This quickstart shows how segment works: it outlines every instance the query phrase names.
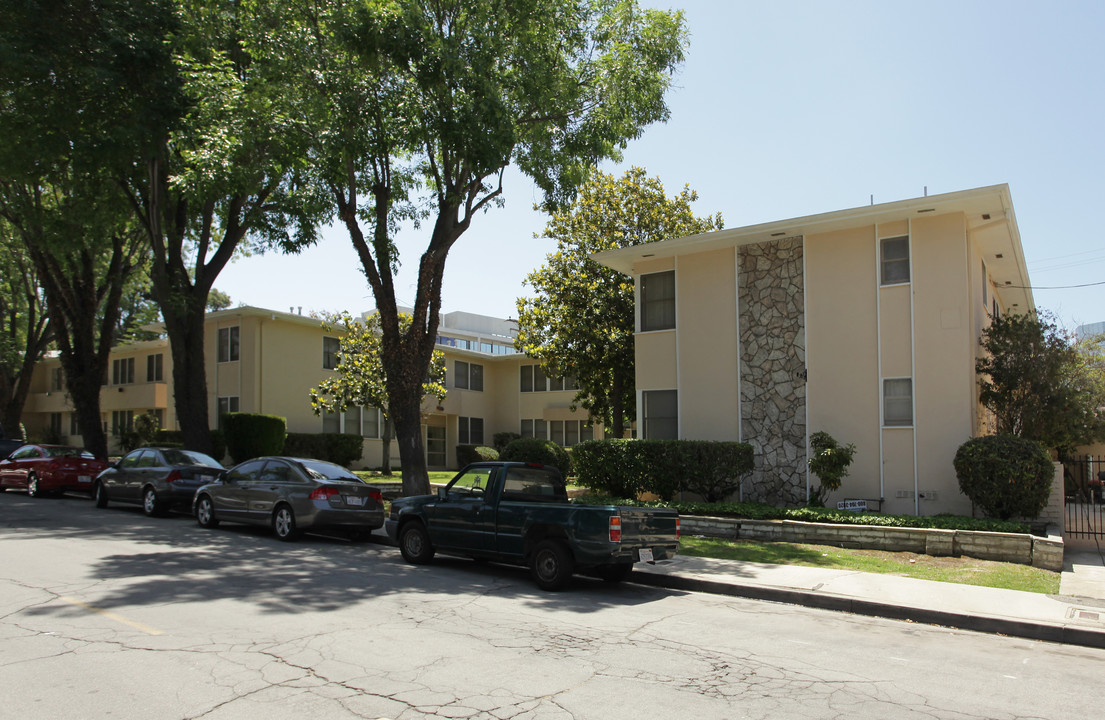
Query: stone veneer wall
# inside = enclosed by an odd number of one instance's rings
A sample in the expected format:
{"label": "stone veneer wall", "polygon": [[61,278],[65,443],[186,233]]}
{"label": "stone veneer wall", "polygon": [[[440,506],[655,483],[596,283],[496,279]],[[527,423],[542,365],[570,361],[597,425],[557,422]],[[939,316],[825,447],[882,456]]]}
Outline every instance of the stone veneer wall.
{"label": "stone veneer wall", "polygon": [[755,469],[744,482],[744,499],[780,505],[804,504],[806,500],[806,429],[805,342],[803,238],[793,237],[740,247],[738,280],[740,351],[740,390],[742,439],[754,448]]}

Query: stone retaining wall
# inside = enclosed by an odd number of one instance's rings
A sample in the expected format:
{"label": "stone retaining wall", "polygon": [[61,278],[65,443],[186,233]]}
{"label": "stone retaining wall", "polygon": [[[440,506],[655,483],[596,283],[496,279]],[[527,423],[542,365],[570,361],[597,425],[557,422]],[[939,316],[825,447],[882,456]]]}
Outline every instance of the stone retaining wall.
{"label": "stone retaining wall", "polygon": [[717,537],[830,545],[848,548],[911,552],[939,556],[966,556],[980,559],[1027,564],[1054,571],[1061,571],[1063,564],[1063,543],[1061,535],[1050,534],[1046,538],[1023,534],[954,530],[906,528],[804,522],[788,520],[755,520],[681,515],[681,525],[683,534]]}

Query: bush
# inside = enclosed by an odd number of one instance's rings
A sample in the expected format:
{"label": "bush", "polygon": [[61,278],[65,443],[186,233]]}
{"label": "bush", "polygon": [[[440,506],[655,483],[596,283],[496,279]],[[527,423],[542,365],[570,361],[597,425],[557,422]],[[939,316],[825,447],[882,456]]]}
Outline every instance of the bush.
{"label": "bush", "polygon": [[509,443],[500,454],[500,460],[538,463],[557,467],[566,479],[571,469],[571,459],[567,452],[559,445],[552,441],[536,438],[520,438]]}
{"label": "bush", "polygon": [[[151,444],[160,447],[174,447],[185,448],[182,431],[176,430],[162,430],[155,431]],[[211,456],[215,459],[221,461],[227,454],[225,435],[218,429],[210,431],[212,449]]]}
{"label": "bush", "polygon": [[515,440],[521,439],[521,434],[514,432],[501,432],[493,434],[493,447],[500,455],[507,445],[508,445]]}
{"label": "bush", "polygon": [[721,500],[738,489],[741,477],[753,468],[752,446],[744,443],[677,440],[636,440],[610,439],[584,442],[573,447],[573,461],[579,483],[598,492],[617,496],[634,497],[643,492],[651,493],[668,500],[684,490],[698,494],[710,501]]}
{"label": "bush", "polygon": [[233,461],[238,464],[252,458],[269,455],[279,455],[284,447],[286,435],[286,418],[272,415],[238,412],[223,415],[223,425],[228,450]]}
{"label": "bush", "polygon": [[1010,435],[994,435],[970,439],[958,449],[953,462],[961,491],[989,516],[1007,520],[1013,517],[1036,518],[1047,504],[1053,478],[1053,466],[1047,453],[1037,442]]}
{"label": "bush", "polygon": [[491,447],[466,444],[456,446],[457,464],[462,467],[475,462],[492,461],[500,459],[500,453]]}
{"label": "bush", "polygon": [[842,446],[831,436],[827,432],[819,431],[810,436],[811,457],[807,461],[810,472],[816,475],[820,481],[819,487],[814,490],[809,500],[810,505],[823,506],[829,492],[839,489],[843,478],[848,475],[848,468],[852,462],[856,449],[854,443]]}
{"label": "bush", "polygon": [[358,434],[326,433],[288,433],[282,452],[285,455],[302,458],[323,460],[348,467],[363,457],[363,438]]}

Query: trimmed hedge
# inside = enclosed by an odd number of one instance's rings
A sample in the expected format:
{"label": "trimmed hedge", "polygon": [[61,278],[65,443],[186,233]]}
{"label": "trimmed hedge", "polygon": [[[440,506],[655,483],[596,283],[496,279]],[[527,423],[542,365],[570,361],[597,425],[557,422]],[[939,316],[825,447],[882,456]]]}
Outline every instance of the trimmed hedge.
{"label": "trimmed hedge", "polygon": [[457,445],[456,452],[458,466],[463,467],[471,463],[487,461],[494,461],[500,459],[500,453],[493,448],[485,446],[466,444]]}
{"label": "trimmed hedge", "polygon": [[613,505],[674,508],[682,515],[742,518],[752,520],[786,520],[853,525],[866,525],[886,527],[925,528],[956,530],[1025,533],[1029,531],[1028,523],[1001,520],[990,518],[981,519],[946,514],[927,516],[893,515],[874,513],[854,513],[849,511],[814,507],[784,508],[756,502],[709,503],[687,502],[641,501],[636,499],[597,495],[584,495],[571,501],[586,505]]}
{"label": "trimmed hedge", "polygon": [[572,458],[579,484],[604,494],[621,497],[634,497],[641,493],[650,493],[669,500],[682,491],[692,492],[712,502],[721,500],[738,490],[741,477],[753,469],[753,449],[746,443],[681,440],[639,440],[609,439],[586,441],[573,447]]}
{"label": "trimmed hedge", "polygon": [[501,454],[505,447],[515,440],[521,439],[521,435],[519,433],[507,431],[493,434],[493,448]]}
{"label": "trimmed hedge", "polygon": [[1006,434],[973,438],[960,446],[953,461],[960,488],[965,495],[988,515],[1006,520],[1012,517],[1037,518],[1047,504],[1053,478],[1053,467],[1048,454],[1037,442]]}
{"label": "trimmed hedge", "polygon": [[252,458],[270,455],[279,455],[284,447],[286,435],[286,419],[278,416],[254,413],[232,412],[223,415],[223,426],[226,437],[228,451],[234,463],[240,463]]}
{"label": "trimmed hedge", "polygon": [[[176,447],[185,448],[182,431],[176,430],[162,430],[157,431],[154,435],[153,444],[159,447]],[[220,461],[227,455],[227,449],[225,437],[222,431],[216,429],[210,431],[212,449],[211,456],[215,459]]]}
{"label": "trimmed hedge", "polygon": [[552,441],[536,438],[522,438],[510,442],[500,454],[499,459],[505,461],[516,461],[538,463],[557,467],[566,479],[571,471],[571,458],[564,448]]}
{"label": "trimmed hedge", "polygon": [[359,434],[339,433],[288,433],[282,451],[284,455],[303,458],[323,460],[348,467],[363,457],[363,439]]}

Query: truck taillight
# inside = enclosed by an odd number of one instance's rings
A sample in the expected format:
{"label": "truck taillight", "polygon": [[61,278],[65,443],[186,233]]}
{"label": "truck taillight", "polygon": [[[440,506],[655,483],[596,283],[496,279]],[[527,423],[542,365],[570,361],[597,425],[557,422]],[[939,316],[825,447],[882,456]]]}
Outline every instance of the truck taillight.
{"label": "truck taillight", "polygon": [[609,522],[609,541],[613,543],[621,543],[621,521],[619,516],[611,516]]}
{"label": "truck taillight", "polygon": [[676,538],[677,540],[681,539],[681,521],[677,516],[676,521]]}

